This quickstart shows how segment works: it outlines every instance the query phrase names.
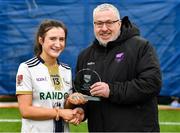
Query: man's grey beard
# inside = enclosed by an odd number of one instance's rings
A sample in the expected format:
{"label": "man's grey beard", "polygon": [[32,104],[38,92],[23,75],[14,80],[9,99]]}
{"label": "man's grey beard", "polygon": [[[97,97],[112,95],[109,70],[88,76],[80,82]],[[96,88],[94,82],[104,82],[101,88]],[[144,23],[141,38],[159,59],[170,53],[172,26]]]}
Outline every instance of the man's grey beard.
{"label": "man's grey beard", "polygon": [[[99,44],[105,47],[107,46],[108,42],[111,42],[109,41],[105,43],[101,42],[99,38],[98,40],[97,36],[96,38],[99,42]],[[118,33],[111,41],[114,41],[119,37],[120,33],[120,29]],[[96,34],[95,33],[95,35],[96,35]]]}

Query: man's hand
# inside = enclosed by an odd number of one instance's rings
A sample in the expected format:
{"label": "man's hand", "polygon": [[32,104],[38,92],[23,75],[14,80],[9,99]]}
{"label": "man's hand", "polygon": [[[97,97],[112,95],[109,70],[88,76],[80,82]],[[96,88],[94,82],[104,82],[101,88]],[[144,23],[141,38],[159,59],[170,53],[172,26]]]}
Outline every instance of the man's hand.
{"label": "man's hand", "polygon": [[90,91],[90,92],[92,96],[96,96],[108,98],[109,96],[110,91],[109,86],[107,83],[103,82],[97,82],[93,84],[90,88],[91,88]]}
{"label": "man's hand", "polygon": [[73,110],[74,114],[75,114],[73,119],[72,119],[68,122],[71,123],[75,125],[77,125],[81,123],[84,118],[84,110],[82,108],[78,107],[74,109]]}

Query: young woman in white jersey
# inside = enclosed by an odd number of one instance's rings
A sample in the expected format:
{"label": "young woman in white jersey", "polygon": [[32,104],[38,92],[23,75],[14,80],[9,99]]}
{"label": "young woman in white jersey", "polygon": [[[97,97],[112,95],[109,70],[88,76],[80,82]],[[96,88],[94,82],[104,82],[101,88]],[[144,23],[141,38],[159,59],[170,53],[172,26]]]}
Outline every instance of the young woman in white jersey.
{"label": "young woman in white jersey", "polygon": [[[58,61],[58,58],[61,52],[64,50],[67,36],[67,30],[64,24],[55,20],[46,20],[41,23],[37,32],[36,38],[35,51],[35,57],[27,61],[20,64],[17,74],[16,87],[16,92],[18,100],[19,108],[20,112],[22,116],[22,132],[68,132],[69,130],[67,121],[74,124],[79,124],[82,120],[84,113],[80,108],[66,109],[71,106],[69,102],[64,102],[67,98],[72,92],[72,75],[71,70],[69,66]],[[74,101],[74,103],[79,104],[85,103],[80,97],[78,100]],[[79,94],[71,94],[74,95],[81,95]]]}

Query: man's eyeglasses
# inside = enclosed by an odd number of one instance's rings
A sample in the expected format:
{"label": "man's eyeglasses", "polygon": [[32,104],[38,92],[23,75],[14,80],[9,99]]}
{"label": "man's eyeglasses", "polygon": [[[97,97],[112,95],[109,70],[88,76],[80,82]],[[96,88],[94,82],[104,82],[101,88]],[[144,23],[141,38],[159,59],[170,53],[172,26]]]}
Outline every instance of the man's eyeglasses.
{"label": "man's eyeglasses", "polygon": [[116,20],[114,21],[106,21],[104,22],[100,21],[94,22],[95,26],[99,27],[97,28],[102,28],[104,24],[108,27],[112,27],[114,23],[118,22],[120,20]]}

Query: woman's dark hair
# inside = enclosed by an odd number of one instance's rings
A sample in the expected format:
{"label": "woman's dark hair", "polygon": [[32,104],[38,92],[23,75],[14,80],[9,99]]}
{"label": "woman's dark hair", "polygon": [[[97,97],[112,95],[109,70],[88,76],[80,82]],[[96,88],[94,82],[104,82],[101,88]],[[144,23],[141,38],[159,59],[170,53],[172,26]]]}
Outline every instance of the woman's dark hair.
{"label": "woman's dark hair", "polygon": [[55,27],[57,28],[60,27],[64,30],[65,34],[65,41],[67,37],[67,29],[64,23],[60,21],[54,20],[44,20],[40,25],[37,31],[36,38],[35,36],[35,41],[34,52],[36,56],[39,56],[41,54],[42,50],[42,46],[39,42],[39,38],[40,36],[43,40],[44,41],[45,36],[46,32],[47,32],[51,29]]}

